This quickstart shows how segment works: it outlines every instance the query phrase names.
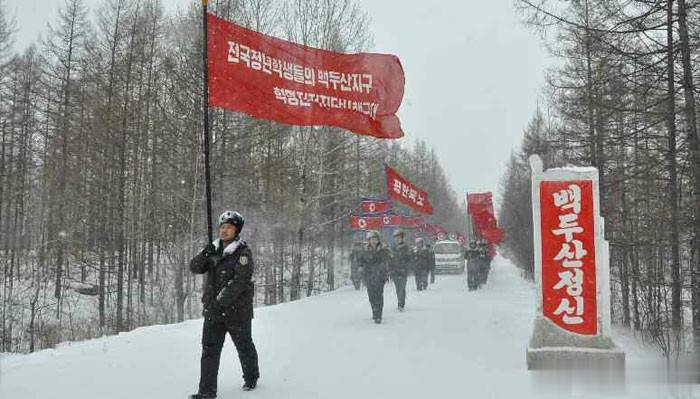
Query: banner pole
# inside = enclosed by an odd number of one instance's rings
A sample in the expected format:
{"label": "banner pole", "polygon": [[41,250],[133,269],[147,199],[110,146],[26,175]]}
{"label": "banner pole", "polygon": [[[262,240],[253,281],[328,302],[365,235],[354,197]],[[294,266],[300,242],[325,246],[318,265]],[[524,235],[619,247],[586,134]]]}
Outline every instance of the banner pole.
{"label": "banner pole", "polygon": [[203,36],[202,40],[203,46],[202,52],[203,58],[202,69],[203,67],[203,99],[202,106],[204,134],[204,150],[206,203],[207,221],[207,231],[208,243],[213,241],[212,233],[213,229],[212,224],[211,178],[210,177],[210,143],[211,139],[210,135],[209,116],[209,96],[208,73],[208,37],[207,16],[208,0],[202,0],[202,13],[203,19],[202,23],[203,29]]}
{"label": "banner pole", "polygon": [[[389,184],[388,179],[387,168],[388,164],[384,163],[385,184],[386,190],[387,190],[385,194],[388,201],[392,201],[389,195]],[[393,237],[394,228],[393,227],[387,228],[389,229],[385,228],[382,224],[382,233],[384,233],[388,231],[389,237],[386,239],[387,247]],[[392,212],[393,210],[393,201],[392,203]],[[382,234],[385,235],[386,237],[386,234]]]}
{"label": "banner pole", "polygon": [[472,237],[472,229],[471,216],[469,212],[469,194],[468,190],[465,190],[465,194],[466,214],[466,238],[467,242],[465,243],[468,245],[470,241],[471,243]]}

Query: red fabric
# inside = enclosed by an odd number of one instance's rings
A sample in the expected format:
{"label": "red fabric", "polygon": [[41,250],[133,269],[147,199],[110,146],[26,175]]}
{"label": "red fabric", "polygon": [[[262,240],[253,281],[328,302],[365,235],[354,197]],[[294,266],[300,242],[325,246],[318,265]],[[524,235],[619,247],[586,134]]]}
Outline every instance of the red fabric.
{"label": "red fabric", "polygon": [[[595,215],[591,180],[580,181],[543,181],[540,187],[542,277],[543,315],[564,330],[584,335],[594,335],[598,334],[595,234],[594,219]],[[566,311],[555,314],[562,305]]]}
{"label": "red fabric", "polygon": [[370,214],[364,215],[351,215],[351,228],[356,229],[370,230],[373,229],[379,229],[383,227],[392,227],[415,228],[423,224],[422,218],[415,216],[411,216],[397,215],[388,213],[383,215]]}
{"label": "red fabric", "polygon": [[383,225],[382,221],[382,217],[378,216],[367,216],[351,215],[351,219],[350,224],[351,228],[355,229],[366,230],[375,230],[380,229]]}
{"label": "red fabric", "polygon": [[408,216],[398,215],[398,226],[406,228],[418,228],[424,224],[424,220],[419,216]]}
{"label": "red fabric", "polygon": [[363,213],[383,213],[392,210],[392,201],[388,200],[362,199],[362,209]]}
{"label": "red fabric", "polygon": [[427,223],[419,230],[422,232],[429,234],[437,235],[441,233],[445,235],[448,231],[444,228],[438,225]]}
{"label": "red fabric", "polygon": [[490,247],[498,244],[503,240],[503,231],[497,225],[496,219],[493,207],[492,193],[488,192],[484,193],[469,193],[467,197],[468,210],[474,225],[473,227],[477,236],[484,238],[488,243]]}
{"label": "red fabric", "polygon": [[291,125],[327,125],[346,129],[355,133],[383,138],[398,138],[404,136],[396,113],[402,101],[404,90],[404,73],[398,57],[391,55],[362,53],[358,54],[344,54],[307,47],[262,34],[236,25],[208,13],[208,61],[209,105],[245,113],[256,118],[267,119]]}
{"label": "red fabric", "polygon": [[429,201],[428,194],[417,186],[401,176],[389,166],[385,166],[387,186],[387,191],[389,198],[397,200],[410,207],[419,213],[428,214],[433,214],[433,209]]}

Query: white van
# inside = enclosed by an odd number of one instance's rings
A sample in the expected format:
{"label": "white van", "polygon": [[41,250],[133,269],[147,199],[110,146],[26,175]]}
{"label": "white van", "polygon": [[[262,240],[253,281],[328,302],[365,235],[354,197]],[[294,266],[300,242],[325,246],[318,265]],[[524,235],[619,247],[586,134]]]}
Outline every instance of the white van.
{"label": "white van", "polygon": [[448,240],[442,240],[436,242],[433,247],[435,258],[435,274],[460,274],[465,272],[465,262],[462,247],[458,241]]}

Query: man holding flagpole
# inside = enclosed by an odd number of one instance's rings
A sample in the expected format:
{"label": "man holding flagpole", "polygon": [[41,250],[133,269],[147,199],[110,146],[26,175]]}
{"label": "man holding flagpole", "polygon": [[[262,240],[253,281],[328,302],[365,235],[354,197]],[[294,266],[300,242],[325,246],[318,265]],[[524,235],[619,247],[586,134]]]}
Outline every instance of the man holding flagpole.
{"label": "man holding flagpole", "polygon": [[[230,333],[239,353],[245,381],[244,390],[255,389],[258,377],[257,354],[251,338],[252,300],[252,257],[248,248],[238,237],[243,224],[241,214],[221,215],[219,223],[219,240],[212,243],[212,220],[210,162],[211,133],[209,107],[217,107],[257,118],[298,126],[332,126],[349,130],[354,133],[385,139],[395,139],[404,136],[397,113],[404,94],[404,71],[397,56],[386,54],[345,54],[304,46],[260,33],[232,23],[208,12],[208,0],[202,0],[202,70],[203,90],[202,107],[204,142],[204,163],[208,236],[208,245],[191,263],[192,272],[207,273],[207,288],[204,299],[206,311],[203,334],[202,372],[199,391],[190,399],[216,398],[216,380],[221,349],[226,332]],[[370,245],[378,263],[365,265],[381,279],[381,288],[377,279],[371,291],[376,322],[381,322],[380,294],[385,281],[387,249]]]}
{"label": "man holding flagpole", "polygon": [[191,260],[190,268],[193,273],[200,274],[206,273],[206,284],[202,299],[204,306],[204,319],[202,335],[201,373],[198,393],[191,395],[190,399],[216,398],[217,380],[221,353],[226,334],[230,335],[238,353],[244,380],[243,390],[251,390],[256,387],[259,374],[257,351],[252,339],[252,327],[254,284],[252,280],[254,269],[252,254],[245,241],[241,240],[240,233],[244,224],[244,219],[238,212],[226,211],[219,218],[219,239],[205,246],[201,253]]}

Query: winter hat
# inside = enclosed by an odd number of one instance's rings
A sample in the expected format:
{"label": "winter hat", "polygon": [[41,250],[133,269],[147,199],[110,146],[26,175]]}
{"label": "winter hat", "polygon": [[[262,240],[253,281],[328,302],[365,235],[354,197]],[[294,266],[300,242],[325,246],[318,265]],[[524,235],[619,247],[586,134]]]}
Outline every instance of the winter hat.
{"label": "winter hat", "polygon": [[366,237],[368,241],[369,240],[372,238],[375,238],[380,239],[380,237],[379,232],[375,230],[372,230],[368,232]]}
{"label": "winter hat", "polygon": [[241,234],[240,233],[244,225],[244,219],[240,213],[233,211],[229,210],[222,213],[219,217],[219,226],[226,224],[231,224],[237,228],[237,233]]}

